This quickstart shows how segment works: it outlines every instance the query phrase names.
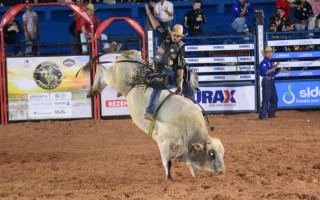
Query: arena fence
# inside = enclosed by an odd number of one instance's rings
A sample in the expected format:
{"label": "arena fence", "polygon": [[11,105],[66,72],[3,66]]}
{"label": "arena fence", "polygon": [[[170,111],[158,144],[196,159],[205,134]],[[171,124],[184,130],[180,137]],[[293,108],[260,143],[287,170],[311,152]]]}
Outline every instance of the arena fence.
{"label": "arena fence", "polygon": [[276,51],[273,55],[274,61],[280,61],[280,67],[285,67],[290,72],[281,72],[277,75],[276,84],[278,96],[278,105],[279,109],[291,109],[316,107],[320,107],[320,37],[319,32],[311,31],[297,31],[293,32],[266,32],[266,44],[273,47]]}

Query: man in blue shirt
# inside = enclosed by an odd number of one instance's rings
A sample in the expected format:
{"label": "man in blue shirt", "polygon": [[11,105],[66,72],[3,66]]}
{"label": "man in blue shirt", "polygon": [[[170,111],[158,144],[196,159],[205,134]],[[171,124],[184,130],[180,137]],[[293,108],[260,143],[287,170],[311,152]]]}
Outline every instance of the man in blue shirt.
{"label": "man in blue shirt", "polygon": [[263,10],[259,10],[254,8],[247,0],[237,0],[237,1],[234,5],[232,11],[231,25],[233,29],[239,33],[244,32],[249,32],[249,29],[247,25],[246,18],[248,12],[263,12]]}
{"label": "man in blue shirt", "polygon": [[259,74],[263,77],[262,82],[262,103],[259,114],[259,119],[262,120],[266,119],[267,111],[268,113],[268,118],[272,118],[276,116],[275,115],[277,108],[278,97],[277,94],[274,80],[274,76],[281,71],[286,71],[286,70],[283,66],[281,69],[277,69],[277,68],[280,63],[281,62],[274,63],[271,59],[274,51],[273,51],[271,47],[266,47],[266,48],[263,52],[264,56],[265,56],[264,60],[260,63],[259,68]]}

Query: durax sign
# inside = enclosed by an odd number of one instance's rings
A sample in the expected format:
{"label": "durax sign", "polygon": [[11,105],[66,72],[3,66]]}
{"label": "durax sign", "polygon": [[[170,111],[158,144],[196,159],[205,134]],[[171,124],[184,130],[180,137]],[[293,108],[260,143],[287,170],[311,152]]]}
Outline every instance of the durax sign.
{"label": "durax sign", "polygon": [[200,91],[196,94],[196,99],[206,111],[252,111],[256,110],[255,91],[254,86],[237,86],[233,87],[200,87]]}
{"label": "durax sign", "polygon": [[278,99],[278,107],[280,108],[291,107],[320,107],[320,81],[296,81],[294,82],[277,82],[276,84]]}

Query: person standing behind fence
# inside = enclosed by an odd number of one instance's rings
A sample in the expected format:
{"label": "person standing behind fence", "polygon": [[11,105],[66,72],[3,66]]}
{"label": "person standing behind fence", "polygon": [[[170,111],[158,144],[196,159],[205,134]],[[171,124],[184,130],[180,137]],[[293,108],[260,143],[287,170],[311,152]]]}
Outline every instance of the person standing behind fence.
{"label": "person standing behind fence", "polygon": [[[82,18],[81,19],[81,26],[82,32],[80,36],[81,38],[81,43],[87,43],[88,39],[92,38],[91,37],[91,25],[86,21]],[[94,33],[100,24],[100,21],[98,17],[94,16],[94,13],[96,9],[94,9],[94,5],[92,4],[88,4],[87,7],[87,11],[93,23],[94,29]],[[102,33],[100,36],[103,41],[103,49],[104,51],[108,51],[108,45],[107,41],[106,43],[107,37],[106,35]],[[82,53],[83,55],[88,54],[88,46],[89,45],[85,44],[83,45],[82,46]]]}
{"label": "person standing behind fence", "polygon": [[237,1],[233,6],[232,12],[231,25],[232,29],[233,29],[239,33],[244,33],[249,32],[249,28],[247,24],[247,20],[246,18],[249,11],[252,12],[263,12],[263,10],[259,10],[254,8],[250,2],[246,0],[237,0]]}
{"label": "person standing behind fence", "polygon": [[311,5],[314,16],[312,18],[309,22],[308,26],[308,30],[315,30],[316,26],[317,27],[319,28],[320,24],[319,21],[317,24],[316,21],[317,17],[320,16],[320,0],[309,0],[308,4],[309,3]]}
{"label": "person standing behind fence", "polygon": [[156,4],[155,5],[154,1],[150,1],[151,6],[153,7],[154,15],[157,18],[159,18],[161,27],[170,35],[169,28],[171,31],[173,23],[173,18],[174,8],[172,3],[166,0],[160,0],[160,2]]}
{"label": "person standing behind fence", "polygon": [[264,51],[261,51],[265,58],[260,64],[259,67],[259,75],[263,77],[262,82],[262,102],[259,114],[259,119],[262,120],[266,119],[267,112],[268,114],[268,118],[272,118],[276,116],[278,98],[276,89],[275,85],[274,76],[280,71],[286,71],[286,70],[283,66],[281,69],[277,69],[278,65],[279,67],[280,62],[275,63],[271,60],[274,50],[270,47],[266,47]]}
{"label": "person standing behind fence", "polygon": [[[81,16],[78,14],[74,13],[74,15],[76,23],[75,27],[76,31],[75,34],[76,40],[79,44],[81,41],[80,36],[82,32],[80,23],[81,21]],[[81,7],[83,7],[83,0],[76,0],[75,3]],[[80,44],[78,50],[79,52],[77,53],[81,54],[82,52],[82,48]]]}
{"label": "person standing behind fence", "polygon": [[291,7],[294,7],[294,21],[296,30],[306,30],[306,25],[307,27],[309,20],[310,22],[313,16],[313,13],[311,5],[305,0],[300,0],[294,4],[290,4]]}
{"label": "person standing behind fence", "polygon": [[[19,45],[20,45],[20,35],[24,34],[23,33],[22,29],[19,22],[13,17],[9,22],[3,29],[4,35],[4,39],[6,44]],[[15,51],[14,51],[16,56],[22,56],[24,52],[20,51],[20,46],[16,46],[14,47]]]}
{"label": "person standing behind fence", "polygon": [[[22,19],[23,17],[23,25],[25,33],[26,43],[27,45],[30,44],[34,44],[34,43],[36,39],[36,34],[38,40],[40,39],[40,35],[38,22],[38,18],[37,13],[32,10],[32,6],[26,6],[27,11],[23,14]],[[26,47],[25,54],[28,55],[32,54],[33,52],[33,46],[27,46]],[[34,3],[30,0],[26,0],[25,3]]]}
{"label": "person standing behind fence", "polygon": [[201,9],[201,0],[194,0],[194,2],[192,10],[191,10],[185,14],[184,21],[184,27],[188,29],[189,31],[189,35],[193,37],[203,36],[206,35],[204,30],[201,27],[202,22],[204,24],[208,22],[204,13]]}

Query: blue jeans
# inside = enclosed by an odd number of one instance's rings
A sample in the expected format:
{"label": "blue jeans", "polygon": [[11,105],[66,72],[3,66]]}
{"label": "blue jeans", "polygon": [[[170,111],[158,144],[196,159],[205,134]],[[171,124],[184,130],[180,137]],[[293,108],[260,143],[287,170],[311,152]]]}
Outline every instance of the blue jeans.
{"label": "blue jeans", "polygon": [[268,117],[274,117],[277,109],[278,96],[277,95],[275,84],[274,80],[268,80],[264,78],[263,77],[262,84],[262,105],[260,109],[259,116],[259,118],[266,118],[267,113],[268,113]]}
{"label": "blue jeans", "polygon": [[[156,107],[156,103],[160,95],[161,91],[162,90],[157,89],[153,89],[152,93],[151,94],[148,107],[146,108],[146,112],[151,114],[153,115],[155,111]],[[175,82],[177,75],[176,71],[168,69],[164,69],[164,71],[168,76],[169,85],[173,85]],[[194,88],[184,83],[183,84],[183,94],[185,94],[193,98],[194,98],[195,92],[196,92]]]}
{"label": "blue jeans", "polygon": [[249,32],[248,25],[247,27],[246,21],[246,17],[240,17],[236,20],[235,20],[231,23],[231,27],[236,31],[239,32]]}
{"label": "blue jeans", "polygon": [[[25,54],[28,55],[32,54],[33,53],[34,53],[35,46],[33,46],[31,45],[35,43],[35,41],[37,32],[33,32],[29,31],[30,37],[31,35],[31,40],[28,40],[27,34],[25,34],[26,42]],[[30,44],[30,46],[27,45]]]}

